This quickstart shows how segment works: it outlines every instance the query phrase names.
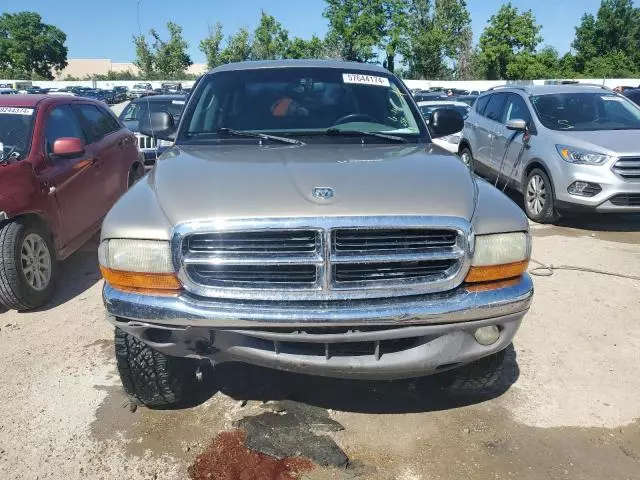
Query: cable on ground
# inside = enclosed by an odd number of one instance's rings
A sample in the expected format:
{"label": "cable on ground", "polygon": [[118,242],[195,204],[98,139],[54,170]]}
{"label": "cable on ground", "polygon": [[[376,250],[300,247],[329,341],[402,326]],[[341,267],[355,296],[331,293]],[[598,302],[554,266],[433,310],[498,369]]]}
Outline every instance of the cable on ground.
{"label": "cable on ground", "polygon": [[537,264],[538,266],[528,270],[531,275],[542,277],[548,277],[553,275],[555,271],[561,270],[568,271],[576,271],[597,274],[640,281],[640,276],[633,275],[614,272],[590,268],[565,265],[554,266],[553,264],[547,265],[532,259],[531,262]]}

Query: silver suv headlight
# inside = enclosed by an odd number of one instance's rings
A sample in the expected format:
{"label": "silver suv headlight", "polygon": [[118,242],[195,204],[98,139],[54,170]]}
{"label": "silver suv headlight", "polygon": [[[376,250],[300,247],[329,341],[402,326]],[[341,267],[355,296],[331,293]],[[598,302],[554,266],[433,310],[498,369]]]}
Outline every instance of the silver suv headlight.
{"label": "silver suv headlight", "polygon": [[562,159],[569,163],[589,165],[602,165],[615,158],[615,157],[608,155],[563,145],[556,145],[556,148]]}

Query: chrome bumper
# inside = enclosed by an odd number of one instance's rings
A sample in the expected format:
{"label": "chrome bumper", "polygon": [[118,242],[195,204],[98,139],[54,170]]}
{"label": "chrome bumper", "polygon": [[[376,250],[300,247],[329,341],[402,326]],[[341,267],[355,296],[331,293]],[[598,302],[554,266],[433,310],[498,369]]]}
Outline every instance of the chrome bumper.
{"label": "chrome bumper", "polygon": [[[103,293],[109,321],[119,328],[140,339],[151,347],[168,355],[210,360],[214,363],[237,361],[286,371],[332,377],[382,380],[422,376],[450,369],[500,351],[511,343],[530,304],[534,292],[530,276],[524,275],[517,283],[495,290],[473,292],[461,287],[449,293],[380,300],[315,302],[255,302],[232,300],[223,301],[201,300],[185,294],[179,297],[155,297],[121,292],[106,285]],[[489,325],[498,326],[500,333],[498,340],[490,346],[480,345],[474,338],[475,329]]]}
{"label": "chrome bumper", "polygon": [[298,301],[279,302],[202,299],[186,294],[176,297],[149,296],[117,290],[105,283],[102,296],[109,315],[123,319],[163,325],[219,328],[283,327],[302,326],[308,327],[398,325],[421,325],[466,322],[503,316],[527,311],[533,295],[533,283],[526,273],[517,283],[498,289],[474,292],[462,287],[446,293],[372,300],[316,302]]}

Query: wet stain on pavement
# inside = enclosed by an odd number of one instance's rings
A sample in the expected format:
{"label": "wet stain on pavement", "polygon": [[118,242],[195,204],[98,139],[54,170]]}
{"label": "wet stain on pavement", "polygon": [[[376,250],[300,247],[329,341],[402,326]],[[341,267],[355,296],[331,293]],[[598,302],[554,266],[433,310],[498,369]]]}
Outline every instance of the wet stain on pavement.
{"label": "wet stain on pavement", "polygon": [[591,238],[611,242],[625,244],[636,244],[640,243],[640,215],[632,214],[627,215],[602,215],[581,217],[562,219],[558,225],[546,225],[532,224],[531,233],[534,238],[543,238],[559,236],[573,238]]}
{"label": "wet stain on pavement", "polygon": [[291,480],[300,478],[300,475],[313,469],[314,465],[309,459],[298,457],[275,458],[271,456],[253,451],[245,445],[247,434],[242,430],[237,430],[220,433],[188,469],[189,477],[194,480],[241,480],[245,479],[270,480]]}
{"label": "wet stain on pavement", "polygon": [[247,432],[247,446],[256,451],[261,452],[279,459],[295,456],[308,457],[318,464],[324,466],[343,466],[347,464],[348,458],[335,441],[323,433],[343,430],[342,425],[329,417],[328,410],[286,400],[269,406],[273,411],[254,416],[244,417],[235,424]]}

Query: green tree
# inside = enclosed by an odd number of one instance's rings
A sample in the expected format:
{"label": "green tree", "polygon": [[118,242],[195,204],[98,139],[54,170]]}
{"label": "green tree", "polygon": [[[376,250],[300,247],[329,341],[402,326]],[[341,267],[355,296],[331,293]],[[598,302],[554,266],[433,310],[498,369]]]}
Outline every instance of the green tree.
{"label": "green tree", "polygon": [[252,49],[252,39],[249,30],[243,26],[238,32],[230,36],[227,40],[225,48],[222,51],[220,55],[220,60],[221,64],[243,61],[251,59]]}
{"label": "green tree", "polygon": [[465,0],[406,0],[407,36],[401,52],[404,58],[408,74],[417,78],[449,78],[456,67],[458,60],[468,41],[468,35],[470,27],[470,17]]}
{"label": "green tree", "polygon": [[188,44],[182,35],[182,27],[172,22],[167,22],[167,28],[170,38],[166,41],[161,38],[158,32],[152,29],[150,33],[154,40],[153,44],[155,65],[155,69],[163,79],[179,79],[184,77],[186,68],[193,64],[191,59],[187,52]]}
{"label": "green tree", "polygon": [[325,42],[320,38],[315,35],[314,34],[310,40],[306,40],[298,37],[294,37],[289,44],[285,54],[286,58],[301,59],[326,58],[326,49]]}
{"label": "green tree", "polygon": [[136,59],[133,63],[140,71],[140,76],[144,79],[152,80],[156,78],[155,61],[155,56],[150,47],[144,35],[134,35],[133,38],[136,54]]}
{"label": "green tree", "polygon": [[377,56],[375,48],[380,45],[385,32],[386,20],[383,0],[325,0],[327,5],[322,15],[329,21],[329,31],[327,35],[328,44],[335,46],[343,60],[368,62],[374,60]]}
{"label": "green tree", "polygon": [[562,77],[561,71],[559,54],[555,48],[548,46],[536,53],[526,51],[514,55],[507,66],[507,70],[505,78],[511,80],[521,80],[550,79]]}
{"label": "green tree", "polygon": [[594,57],[586,61],[583,73],[585,77],[594,78],[624,78],[635,77],[638,73],[638,66],[634,64],[627,54],[619,50],[616,50],[604,55]]}
{"label": "green tree", "polygon": [[209,35],[199,43],[199,49],[204,53],[207,60],[208,68],[212,69],[222,64],[221,58],[222,44],[224,39],[223,30],[223,25],[219,22],[217,22],[214,28],[209,27]]}
{"label": "green tree", "polygon": [[281,59],[285,57],[290,42],[288,32],[275,17],[262,11],[260,21],[258,26],[254,31],[252,47],[252,58],[255,60],[266,60]]}
{"label": "green tree", "polygon": [[54,79],[53,71],[61,71],[67,64],[66,34],[56,27],[43,23],[40,14],[33,12],[20,12],[15,14],[3,13],[0,17],[0,72],[3,76],[13,78],[46,79]]}
{"label": "green tree", "polygon": [[532,55],[542,40],[539,34],[541,27],[536,23],[535,18],[531,10],[521,13],[508,2],[500,8],[496,14],[491,17],[486,28],[481,35],[479,44],[482,60],[488,79],[508,79],[508,69],[510,62],[517,61],[516,56],[524,53]]}
{"label": "green tree", "polygon": [[[624,71],[634,73],[640,72],[640,8],[635,8],[631,0],[603,0],[595,17],[591,14],[585,14],[582,18],[581,23],[576,29],[576,36],[572,45],[576,53],[575,67],[578,71],[587,75],[591,75],[595,72],[602,74],[597,76],[616,76],[616,72]],[[624,58],[633,65],[622,68],[621,62]],[[605,67],[610,62],[610,71]]]}

